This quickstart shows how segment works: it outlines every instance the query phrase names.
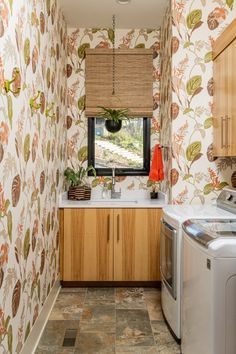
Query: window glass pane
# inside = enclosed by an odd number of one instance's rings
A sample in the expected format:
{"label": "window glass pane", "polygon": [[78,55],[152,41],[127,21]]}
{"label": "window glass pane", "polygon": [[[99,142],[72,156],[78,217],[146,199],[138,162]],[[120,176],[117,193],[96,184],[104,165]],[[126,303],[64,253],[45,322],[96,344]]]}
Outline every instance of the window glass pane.
{"label": "window glass pane", "polygon": [[105,120],[101,118],[95,118],[95,168],[110,168],[114,167],[121,168],[126,168],[143,169],[143,119],[138,118],[127,121],[123,121],[121,130],[116,133],[111,133],[106,130],[105,125]]}

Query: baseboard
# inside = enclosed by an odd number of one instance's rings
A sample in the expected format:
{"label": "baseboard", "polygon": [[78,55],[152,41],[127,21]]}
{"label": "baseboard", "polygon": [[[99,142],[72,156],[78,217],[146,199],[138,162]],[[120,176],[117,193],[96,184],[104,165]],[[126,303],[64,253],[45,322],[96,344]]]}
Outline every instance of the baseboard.
{"label": "baseboard", "polygon": [[160,288],[161,286],[161,281],[61,281],[61,286],[64,287],[147,287]]}
{"label": "baseboard", "polygon": [[61,287],[60,284],[60,280],[58,279],[51,290],[49,295],[46,300],[40,313],[22,349],[20,353],[21,354],[29,354],[29,353],[33,354],[35,351],[38,345],[40,339],[45,327],[49,317],[52,309],[59,293]]}

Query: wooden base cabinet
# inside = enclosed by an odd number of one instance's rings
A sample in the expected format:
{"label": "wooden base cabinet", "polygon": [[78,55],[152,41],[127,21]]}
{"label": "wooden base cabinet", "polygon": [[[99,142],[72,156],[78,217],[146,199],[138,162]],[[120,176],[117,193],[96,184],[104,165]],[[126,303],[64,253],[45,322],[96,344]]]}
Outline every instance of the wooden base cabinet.
{"label": "wooden base cabinet", "polygon": [[160,280],[160,275],[159,270],[160,266],[159,261],[159,249],[160,221],[161,209],[114,209],[114,216],[114,280],[119,281],[151,281]]}
{"label": "wooden base cabinet", "polygon": [[60,210],[61,218],[61,266],[62,280],[67,281],[79,281],[113,280],[113,259],[112,214],[113,213],[112,209],[65,209]]}
{"label": "wooden base cabinet", "polygon": [[160,281],[160,275],[159,247],[160,237],[160,220],[162,213],[162,209],[125,209],[60,209],[60,236],[61,244],[60,248],[61,270],[61,280],[66,281]]}

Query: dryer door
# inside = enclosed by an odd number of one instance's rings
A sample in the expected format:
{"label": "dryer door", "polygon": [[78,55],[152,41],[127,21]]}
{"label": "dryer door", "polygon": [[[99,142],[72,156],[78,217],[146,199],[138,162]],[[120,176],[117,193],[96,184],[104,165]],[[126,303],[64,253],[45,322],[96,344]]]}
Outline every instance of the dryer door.
{"label": "dryer door", "polygon": [[161,244],[160,251],[161,275],[162,279],[173,298],[176,299],[176,287],[177,265],[177,232],[175,228],[174,228],[162,219],[161,222]]}

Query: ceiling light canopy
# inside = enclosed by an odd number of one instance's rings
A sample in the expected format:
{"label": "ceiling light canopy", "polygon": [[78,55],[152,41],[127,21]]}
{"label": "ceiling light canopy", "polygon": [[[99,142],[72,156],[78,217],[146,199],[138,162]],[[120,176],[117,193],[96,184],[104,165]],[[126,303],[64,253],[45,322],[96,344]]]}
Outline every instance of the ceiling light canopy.
{"label": "ceiling light canopy", "polygon": [[130,0],[116,0],[117,3],[122,5],[126,5],[130,3],[132,1]]}

